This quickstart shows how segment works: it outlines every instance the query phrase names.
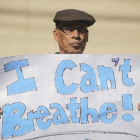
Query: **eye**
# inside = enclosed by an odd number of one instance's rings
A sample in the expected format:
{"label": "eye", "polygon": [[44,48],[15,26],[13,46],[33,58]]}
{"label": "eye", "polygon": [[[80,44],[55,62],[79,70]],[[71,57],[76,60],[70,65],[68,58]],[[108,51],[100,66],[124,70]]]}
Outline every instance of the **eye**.
{"label": "eye", "polygon": [[85,34],[89,31],[87,29],[83,29],[82,28],[78,29],[78,32],[84,34]]}
{"label": "eye", "polygon": [[65,30],[73,32],[71,31],[74,31],[74,29],[69,27],[68,26]]}
{"label": "eye", "polygon": [[69,27],[66,27],[62,28],[63,32],[67,34],[71,34],[74,30],[73,28]]}

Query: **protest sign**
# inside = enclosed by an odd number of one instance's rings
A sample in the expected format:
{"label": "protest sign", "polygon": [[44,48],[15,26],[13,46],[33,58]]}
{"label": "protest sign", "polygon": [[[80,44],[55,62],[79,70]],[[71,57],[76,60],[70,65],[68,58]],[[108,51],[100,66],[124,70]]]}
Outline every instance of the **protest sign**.
{"label": "protest sign", "polygon": [[32,140],[36,139],[43,140],[52,140],[57,139],[66,140],[91,140],[98,139],[102,140],[106,139],[123,140],[125,139],[130,140],[140,140],[140,113],[137,109],[137,105],[140,100],[140,93],[139,89],[140,85],[140,55],[62,55],[55,55],[33,55],[17,56],[2,58],[0,58],[0,105],[3,110],[3,115],[1,116],[0,123],[1,139],[16,140],[22,139],[27,140]]}

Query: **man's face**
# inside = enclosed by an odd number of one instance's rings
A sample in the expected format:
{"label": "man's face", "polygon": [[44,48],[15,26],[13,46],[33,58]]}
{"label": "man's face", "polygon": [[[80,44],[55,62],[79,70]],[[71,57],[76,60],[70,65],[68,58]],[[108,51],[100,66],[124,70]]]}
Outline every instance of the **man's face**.
{"label": "man's face", "polygon": [[56,41],[58,41],[58,43],[60,50],[60,54],[82,54],[85,48],[86,44],[86,43],[88,40],[88,36],[87,25],[83,23],[70,23],[68,24],[62,24],[58,25],[57,29],[54,30],[53,34]]}

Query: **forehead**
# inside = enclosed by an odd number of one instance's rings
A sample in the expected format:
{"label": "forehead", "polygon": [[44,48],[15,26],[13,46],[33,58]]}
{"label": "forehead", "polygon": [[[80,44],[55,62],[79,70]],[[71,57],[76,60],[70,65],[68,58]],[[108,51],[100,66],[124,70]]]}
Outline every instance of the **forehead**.
{"label": "forehead", "polygon": [[87,25],[84,23],[77,23],[79,22],[75,23],[76,22],[72,23],[59,23],[57,26],[57,28],[69,27],[76,28],[87,28]]}

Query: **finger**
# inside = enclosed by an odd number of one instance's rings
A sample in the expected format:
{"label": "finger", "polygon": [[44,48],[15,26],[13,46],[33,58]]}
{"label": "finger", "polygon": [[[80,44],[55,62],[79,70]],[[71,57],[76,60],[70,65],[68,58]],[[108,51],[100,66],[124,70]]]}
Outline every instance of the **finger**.
{"label": "finger", "polygon": [[138,107],[139,112],[140,111],[140,107]]}
{"label": "finger", "polygon": [[140,104],[138,104],[138,107],[137,107],[140,112]]}
{"label": "finger", "polygon": [[0,108],[0,115],[4,114],[3,113],[1,109],[1,106]]}

